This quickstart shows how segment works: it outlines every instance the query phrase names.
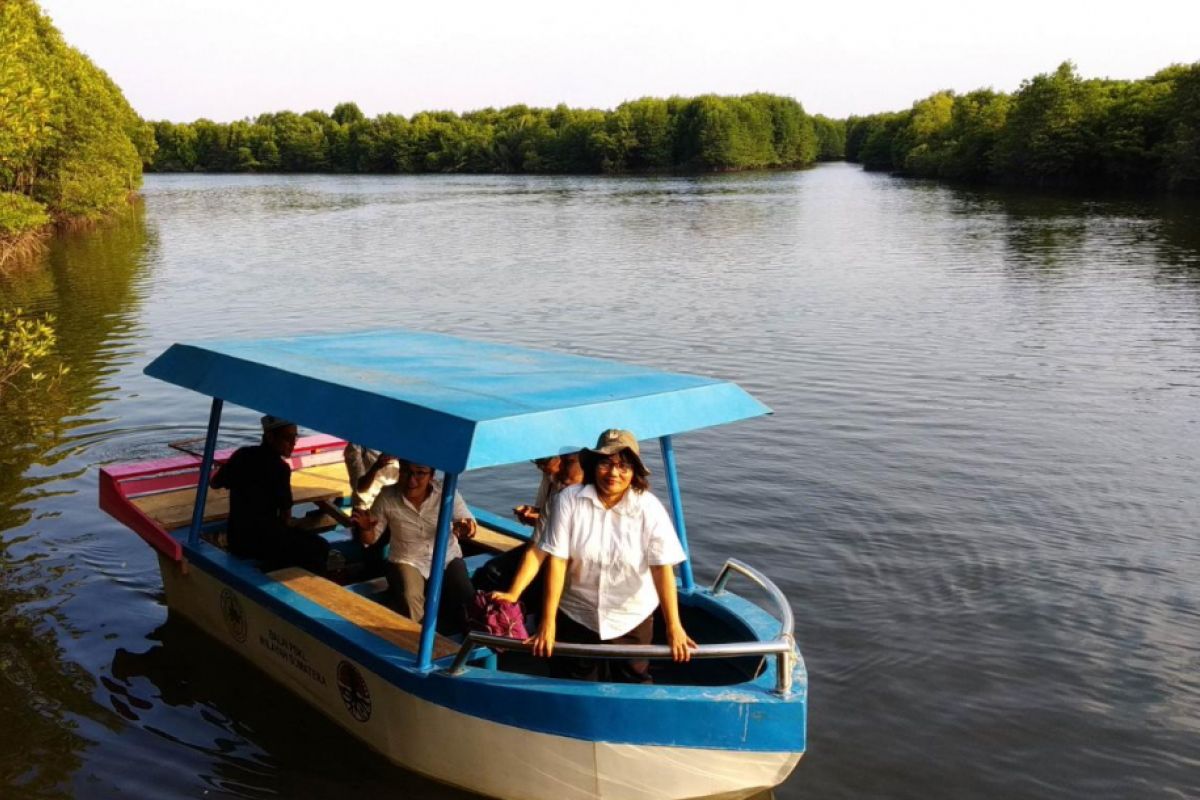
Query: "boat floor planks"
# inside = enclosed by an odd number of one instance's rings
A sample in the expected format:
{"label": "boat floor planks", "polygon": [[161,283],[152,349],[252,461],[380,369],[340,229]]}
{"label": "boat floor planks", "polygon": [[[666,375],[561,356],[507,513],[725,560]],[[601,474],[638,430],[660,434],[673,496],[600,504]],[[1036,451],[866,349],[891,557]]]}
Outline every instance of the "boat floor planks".
{"label": "boat floor planks", "polygon": [[[364,630],[384,639],[413,654],[417,652],[421,628],[420,624],[374,601],[357,594],[335,583],[299,567],[291,567],[269,572],[268,576],[306,598],[354,623]],[[434,641],[434,659],[457,653],[460,645],[439,634]]]}

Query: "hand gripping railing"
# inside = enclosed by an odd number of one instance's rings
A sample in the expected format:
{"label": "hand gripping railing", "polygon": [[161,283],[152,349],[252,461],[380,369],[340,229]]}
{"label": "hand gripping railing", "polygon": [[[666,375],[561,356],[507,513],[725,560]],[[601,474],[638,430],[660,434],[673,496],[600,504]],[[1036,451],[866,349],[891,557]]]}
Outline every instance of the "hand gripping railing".
{"label": "hand gripping railing", "polygon": [[[711,591],[713,595],[721,594],[733,572],[738,572],[756,583],[770,595],[779,608],[781,620],[780,633],[775,640],[701,645],[691,650],[691,659],[709,659],[774,655],[776,660],[776,694],[789,696],[792,686],[792,671],[795,657],[794,620],[790,606],[781,591],[761,572],[736,559],[729,559],[714,582]],[[673,658],[669,645],[621,645],[556,642],[553,651],[554,656],[614,659],[623,658],[654,660],[669,660]],[[448,671],[449,675],[459,675],[464,671],[471,654],[477,647],[484,646],[499,650],[532,652],[532,643],[472,630],[467,634],[455,659]]]}

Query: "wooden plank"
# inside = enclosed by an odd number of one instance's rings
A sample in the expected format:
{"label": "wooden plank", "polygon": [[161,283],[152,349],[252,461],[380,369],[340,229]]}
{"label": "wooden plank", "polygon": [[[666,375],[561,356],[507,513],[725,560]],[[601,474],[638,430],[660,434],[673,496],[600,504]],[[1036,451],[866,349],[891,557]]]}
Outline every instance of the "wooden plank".
{"label": "wooden plank", "polygon": [[483,549],[499,553],[503,553],[520,546],[523,542],[511,536],[478,523],[475,537],[471,540]]}
{"label": "wooden plank", "polygon": [[[338,499],[349,494],[348,477],[344,463],[338,462],[310,467],[294,471],[291,477],[294,504]],[[132,502],[144,513],[156,521],[168,531],[188,525],[191,520],[197,490],[193,487],[133,498]],[[210,489],[206,500],[204,521],[209,522],[225,518],[229,512],[228,490]]]}
{"label": "wooden plank", "polygon": [[[382,638],[413,654],[417,653],[421,628],[420,624],[377,603],[302,568],[294,567],[270,572],[268,576],[308,599],[354,623],[364,630]],[[446,637],[437,634],[434,644],[434,659],[457,653],[459,645]]]}

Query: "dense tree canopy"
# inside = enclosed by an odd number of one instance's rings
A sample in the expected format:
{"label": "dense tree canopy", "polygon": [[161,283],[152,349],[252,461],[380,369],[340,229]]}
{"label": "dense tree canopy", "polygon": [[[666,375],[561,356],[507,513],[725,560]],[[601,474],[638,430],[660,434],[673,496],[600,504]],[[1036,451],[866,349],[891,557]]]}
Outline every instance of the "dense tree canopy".
{"label": "dense tree canopy", "polygon": [[1045,186],[1111,186],[1189,190],[1200,188],[1200,64],[1171,66],[1144,80],[1082,79],[1068,61],[1052,72],[1029,79],[1012,95],[982,89],[961,96],[947,90],[916,102],[910,110],[850,119],[847,124],[845,156],[869,169],[890,170],[914,176]]}
{"label": "dense tree canopy", "polygon": [[56,218],[78,217],[95,218],[120,205],[140,185],[143,162],[153,157],[155,142],[152,129],[133,111],[117,86],[83,54],[68,45],[33,0],[0,0],[0,241]]}
{"label": "dense tree canopy", "polygon": [[330,115],[317,110],[300,114],[284,111],[226,124],[201,119],[186,125],[159,121],[153,128],[158,150],[149,168],[158,171],[248,172],[253,171],[402,173],[447,172],[492,173],[610,173],[663,170],[726,170],[804,166],[821,159],[841,158],[845,127],[840,121],[809,117],[795,99],[765,94],[734,97],[709,95],[693,98],[644,98],[625,103],[613,110],[575,109],[560,105],[552,109],[517,106],[458,114],[446,111],[422,112],[408,118],[387,113],[369,120],[354,103],[340,103]]}

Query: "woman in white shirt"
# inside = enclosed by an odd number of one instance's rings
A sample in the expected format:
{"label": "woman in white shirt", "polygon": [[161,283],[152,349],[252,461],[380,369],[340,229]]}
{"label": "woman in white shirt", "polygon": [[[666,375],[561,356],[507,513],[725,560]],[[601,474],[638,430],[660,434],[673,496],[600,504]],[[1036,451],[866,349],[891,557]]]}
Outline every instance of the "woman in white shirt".
{"label": "woman in white shirt", "polygon": [[[688,661],[695,643],[686,633],[680,620],[673,566],[686,558],[665,507],[650,491],[637,441],[631,432],[613,429],[602,433],[595,448],[581,452],[585,483],[564,489],[555,499],[550,523],[538,546],[547,554],[543,614],[539,631],[532,639],[534,655],[551,656],[556,641],[594,643],[650,644],[652,638],[655,608],[662,608],[668,641],[676,661]],[[647,661],[558,658],[551,662],[551,673],[557,677],[639,683],[651,683]]]}
{"label": "woman in white shirt", "polygon": [[423,620],[426,590],[431,573],[435,568],[444,570],[438,625],[439,633],[459,633],[463,627],[463,606],[474,595],[458,539],[475,537],[476,522],[461,496],[456,492],[453,501],[452,537],[446,552],[444,563],[435,567],[432,561],[442,494],[442,485],[434,479],[432,467],[399,460],[399,482],[382,488],[369,511],[375,530],[388,529],[392,537],[385,572],[396,609],[418,622]]}

